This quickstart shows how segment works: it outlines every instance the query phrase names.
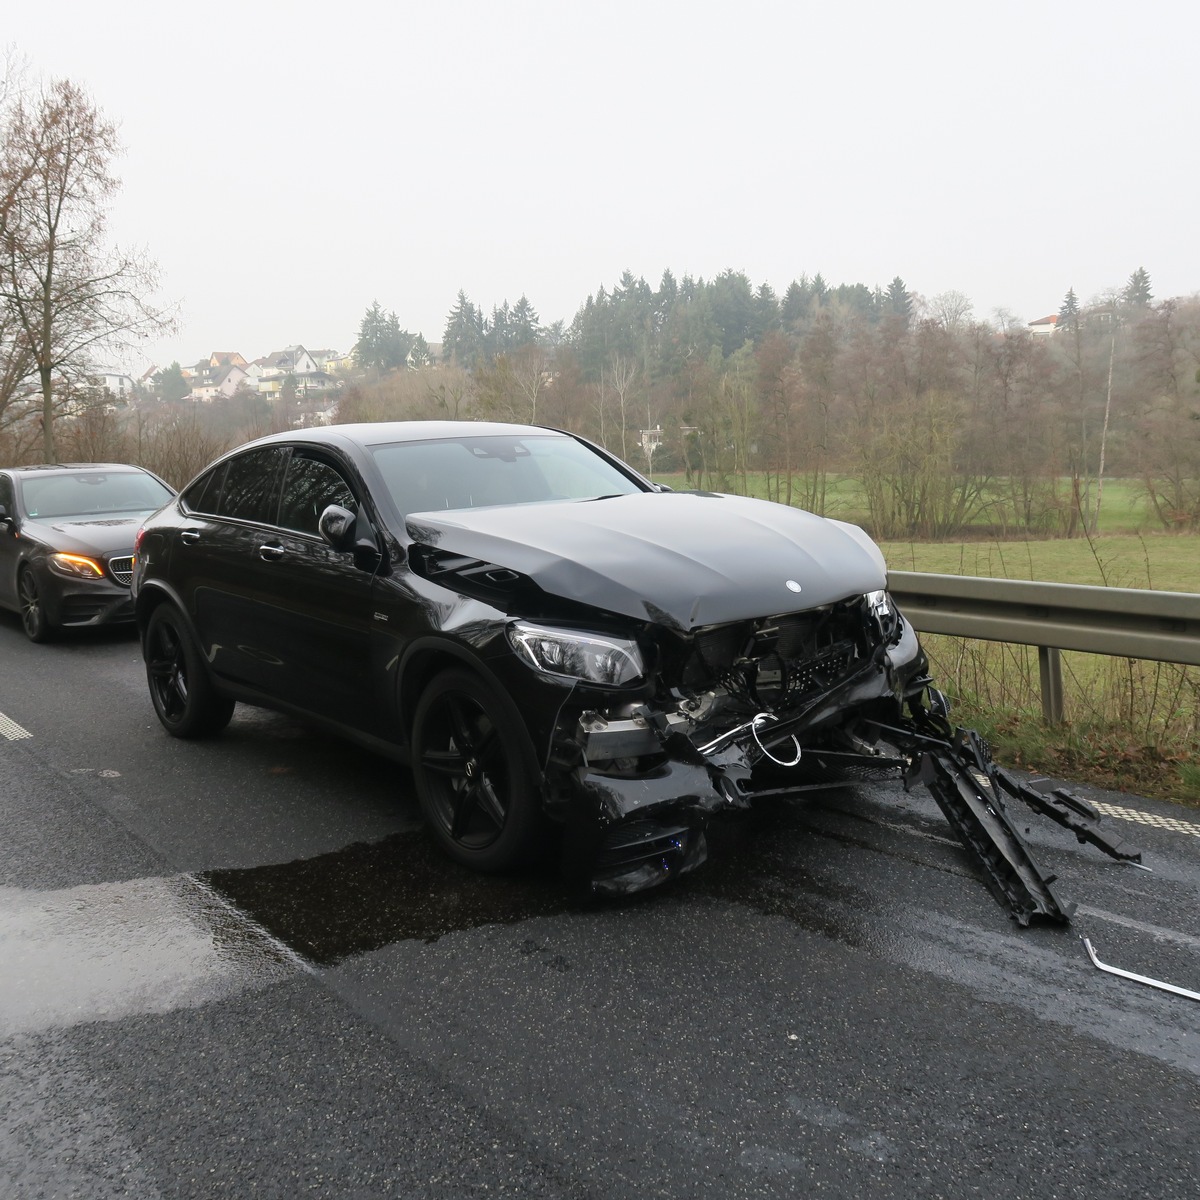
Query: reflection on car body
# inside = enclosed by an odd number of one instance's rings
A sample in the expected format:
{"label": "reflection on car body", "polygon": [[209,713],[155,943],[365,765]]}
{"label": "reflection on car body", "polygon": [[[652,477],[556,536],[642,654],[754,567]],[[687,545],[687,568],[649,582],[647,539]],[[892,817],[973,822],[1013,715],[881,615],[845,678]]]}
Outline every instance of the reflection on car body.
{"label": "reflection on car body", "polygon": [[899,755],[880,730],[898,724],[907,706],[929,704],[927,665],[916,635],[889,599],[884,558],[860,528],[784,506],[735,496],[661,489],[596,446],[562,431],[500,424],[419,422],[328,427],[263,438],[218,460],[145,524],[139,538],[134,588],[152,700],[167,731],[185,737],[214,733],[228,721],[235,699],[294,711],[412,763],[420,801],[438,840],[457,860],[487,871],[507,868],[533,853],[546,826],[561,826],[568,855],[585,855],[596,890],[618,893],[651,885],[703,862],[706,815],[794,785],[807,759],[899,764]]}

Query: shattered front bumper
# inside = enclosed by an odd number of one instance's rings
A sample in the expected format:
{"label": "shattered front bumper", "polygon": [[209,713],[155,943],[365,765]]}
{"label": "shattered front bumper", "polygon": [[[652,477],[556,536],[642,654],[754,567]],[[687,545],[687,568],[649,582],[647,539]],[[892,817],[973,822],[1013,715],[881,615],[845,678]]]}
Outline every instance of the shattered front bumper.
{"label": "shattered front bumper", "polygon": [[571,739],[580,747],[582,764],[571,774],[566,843],[569,855],[589,860],[592,891],[605,895],[624,894],[656,885],[705,862],[704,825],[711,814],[747,806],[757,797],[802,790],[807,757],[834,757],[898,770],[905,761],[896,747],[875,737],[876,720],[893,726],[902,721],[905,704],[923,695],[927,686],[926,663],[914,633],[907,630],[898,643],[867,661],[831,688],[784,715],[763,712],[714,722],[692,714],[684,704],[668,710],[645,703],[620,712],[584,711]]}

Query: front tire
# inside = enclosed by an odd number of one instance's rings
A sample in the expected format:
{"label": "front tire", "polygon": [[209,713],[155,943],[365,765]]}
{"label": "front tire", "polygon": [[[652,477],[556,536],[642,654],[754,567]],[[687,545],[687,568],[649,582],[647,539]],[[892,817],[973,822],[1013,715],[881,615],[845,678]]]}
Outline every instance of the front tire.
{"label": "front tire", "polygon": [[144,653],[150,694],[158,718],[168,733],[179,738],[196,738],[214,735],[224,729],[232,717],[234,702],[216,693],[199,651],[181,615],[168,604],[162,604],[152,612],[146,631]]}
{"label": "front tire", "polygon": [[25,634],[32,643],[44,643],[52,638],[53,628],[47,615],[44,601],[35,575],[32,569],[26,565],[21,571],[18,581],[18,594],[22,624]]}
{"label": "front tire", "polygon": [[527,734],[513,703],[479,677],[464,669],[449,669],[436,676],[422,694],[413,719],[413,773],[422,809],[443,849],[458,862],[483,872],[501,872],[529,860],[536,848],[542,822],[539,792],[530,752],[526,752]]}

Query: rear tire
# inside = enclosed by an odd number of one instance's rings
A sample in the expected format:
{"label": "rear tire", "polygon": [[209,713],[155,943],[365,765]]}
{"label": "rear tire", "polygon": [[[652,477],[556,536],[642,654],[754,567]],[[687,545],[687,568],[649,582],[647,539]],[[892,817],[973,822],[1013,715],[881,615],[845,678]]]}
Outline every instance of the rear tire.
{"label": "rear tire", "polygon": [[422,694],[414,714],[412,763],[420,804],[438,842],[453,859],[474,869],[490,873],[508,870],[529,860],[536,851],[543,823],[539,791],[523,724],[512,702],[476,675],[464,669],[449,669],[436,676]]}
{"label": "rear tire", "polygon": [[165,602],[153,611],[146,630],[144,652],[150,694],[158,718],[168,733],[179,738],[198,738],[218,734],[231,720],[235,702],[216,693],[201,655],[180,613]]}
{"label": "rear tire", "polygon": [[36,577],[32,569],[27,566],[22,568],[18,582],[18,594],[21,618],[24,631],[30,642],[43,643],[51,639],[54,631],[46,612],[45,606]]}

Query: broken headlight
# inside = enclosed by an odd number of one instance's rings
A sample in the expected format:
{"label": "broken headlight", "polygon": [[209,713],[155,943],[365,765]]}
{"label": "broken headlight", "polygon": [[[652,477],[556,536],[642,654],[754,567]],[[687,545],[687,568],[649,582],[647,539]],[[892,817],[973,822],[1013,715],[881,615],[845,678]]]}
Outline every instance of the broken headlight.
{"label": "broken headlight", "polygon": [[864,600],[867,610],[877,621],[884,636],[890,639],[896,634],[899,624],[899,613],[889,593],[885,590],[878,590],[864,594]]}
{"label": "broken headlight", "polygon": [[622,685],[636,681],[644,674],[644,668],[640,652],[635,641],[588,632],[539,626],[524,622],[517,622],[509,626],[507,633],[512,648],[527,665],[545,674],[609,685]]}

